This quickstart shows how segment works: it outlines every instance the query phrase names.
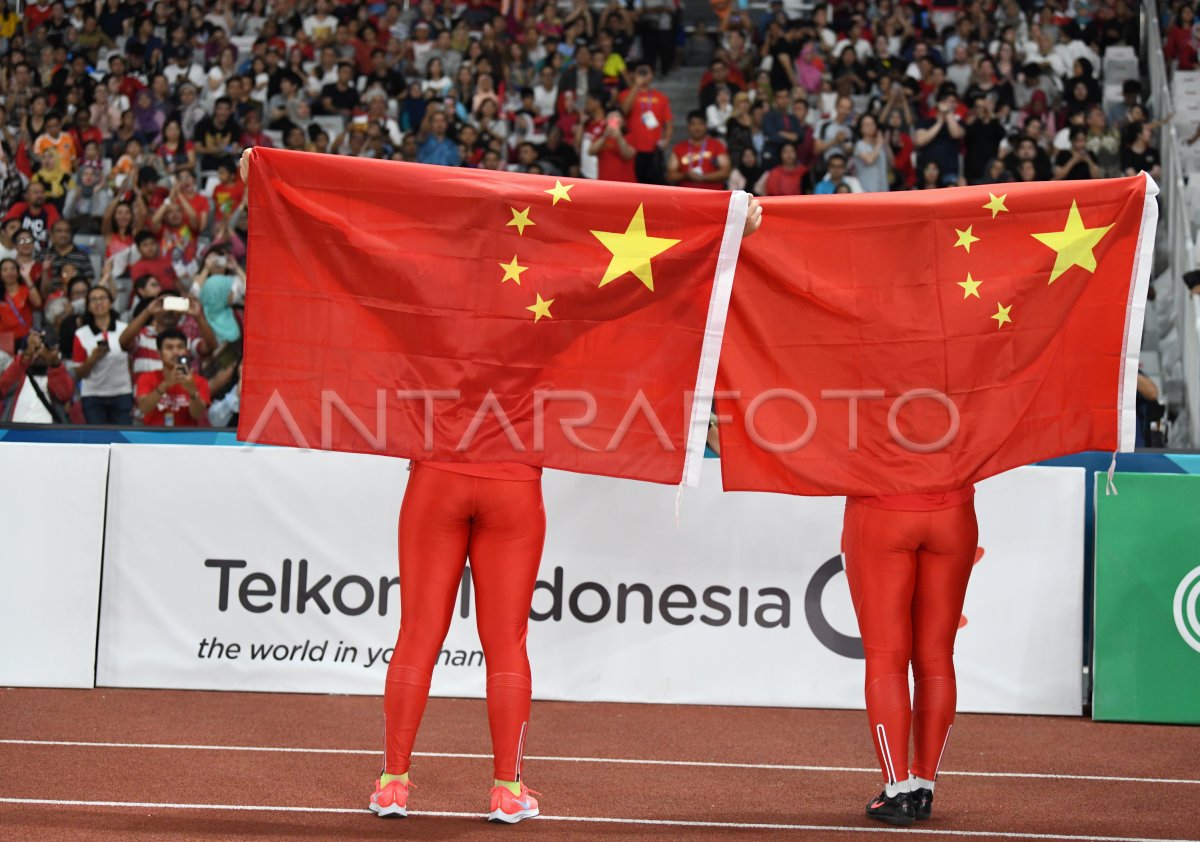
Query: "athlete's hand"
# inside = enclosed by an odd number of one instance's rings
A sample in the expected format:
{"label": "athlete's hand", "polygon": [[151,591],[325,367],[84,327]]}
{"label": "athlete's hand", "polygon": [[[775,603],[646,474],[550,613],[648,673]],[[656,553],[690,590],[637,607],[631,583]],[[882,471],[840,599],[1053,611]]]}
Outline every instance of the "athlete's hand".
{"label": "athlete's hand", "polygon": [[250,167],[250,157],[252,150],[251,148],[247,148],[243,152],[240,159],[239,168],[240,177],[244,182],[248,184]]}
{"label": "athlete's hand", "polygon": [[756,197],[749,196],[749,205],[743,233],[743,238],[747,237],[757,231],[761,225],[762,221],[762,206]]}

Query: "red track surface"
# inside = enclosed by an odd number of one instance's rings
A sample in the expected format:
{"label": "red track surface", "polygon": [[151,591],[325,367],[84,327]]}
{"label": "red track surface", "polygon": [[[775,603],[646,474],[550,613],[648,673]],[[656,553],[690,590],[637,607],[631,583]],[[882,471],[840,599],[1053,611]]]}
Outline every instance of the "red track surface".
{"label": "red track surface", "polygon": [[[459,839],[519,835],[542,839],[796,839],[878,840],[891,830],[865,819],[861,807],[881,787],[862,712],[535,702],[526,777],[541,792],[544,817],[508,829],[483,822],[491,761],[482,757],[417,756],[414,761],[413,811],[470,814],[381,821],[364,810],[379,765],[382,721],[378,698],[118,690],[81,691],[0,689],[0,840]],[[1199,837],[1200,728],[1096,724],[1085,719],[961,715],[945,758],[932,821],[901,832],[931,839],[1177,839]],[[433,699],[416,747],[418,752],[486,755],[490,748],[482,702]],[[234,751],[220,746],[336,750],[332,752]],[[49,741],[162,744],[170,746],[49,745]],[[715,767],[711,763],[826,767],[820,769]],[[12,799],[62,800],[75,804],[15,803]],[[690,761],[681,765],[607,761]],[[1156,780],[1096,780],[1098,776]],[[118,807],[85,802],[122,802]]]}

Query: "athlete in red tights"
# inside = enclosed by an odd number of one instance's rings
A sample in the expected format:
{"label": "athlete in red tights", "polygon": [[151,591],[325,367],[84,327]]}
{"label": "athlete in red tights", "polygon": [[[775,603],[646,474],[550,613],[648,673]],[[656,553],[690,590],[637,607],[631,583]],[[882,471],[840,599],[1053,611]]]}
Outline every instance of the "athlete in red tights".
{"label": "athlete in red tights", "polygon": [[[934,783],[955,715],[956,695],[953,648],[978,541],[973,486],[947,493],[848,498],[845,514],[843,540],[847,576],[863,642],[866,661],[865,695],[869,724],[885,782],[885,790],[866,806],[868,816],[901,827],[931,816]],[[909,703],[909,663],[914,676],[914,699]],[[909,765],[909,729],[914,743],[913,762]]]}
{"label": "athlete in red tights", "polygon": [[[385,726],[385,766],[368,804],[379,816],[406,816],[410,788],[409,771],[412,746],[427,701],[433,669],[449,626],[462,572],[469,557],[475,589],[478,630],[487,668],[487,706],[493,746],[494,772],[489,819],[513,824],[540,814],[536,793],[526,788],[521,772],[531,706],[531,679],[526,647],[527,626],[546,528],[541,492],[541,469],[516,463],[476,464],[417,462],[413,466],[401,509],[399,527],[401,626],[388,668],[384,698]],[[742,236],[749,236],[762,224],[762,207],[751,196]],[[241,178],[248,184],[252,150],[245,150],[240,163]]]}
{"label": "athlete in red tights", "polygon": [[513,823],[539,815],[538,801],[522,780],[521,769],[531,704],[531,675],[526,649],[527,626],[545,534],[540,468],[517,464],[480,465],[414,462],[400,513],[399,530],[401,629],[387,671],[384,699],[385,725],[385,769],[370,800],[370,809],[382,817],[407,815],[411,750],[428,697],[432,672],[451,620],[464,566],[469,556],[476,598],[477,626],[487,668],[487,708],[493,747],[494,773],[489,820]]}

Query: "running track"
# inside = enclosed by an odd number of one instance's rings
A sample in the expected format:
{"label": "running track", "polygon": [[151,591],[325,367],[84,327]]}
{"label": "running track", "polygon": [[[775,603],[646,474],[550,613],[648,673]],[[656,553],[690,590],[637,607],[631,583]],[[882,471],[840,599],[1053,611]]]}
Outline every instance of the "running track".
{"label": "running track", "polygon": [[720,839],[875,840],[903,832],[919,840],[1179,840],[1200,838],[1200,728],[1099,724],[1082,719],[960,715],[945,758],[932,821],[898,832],[862,818],[862,805],[880,788],[862,712],[843,711],[560,703],[536,702],[525,776],[543,795],[543,817],[512,828],[489,826],[481,818],[490,777],[486,720],[482,701],[431,699],[414,760],[413,816],[383,822],[364,810],[373,779],[379,769],[382,719],[376,698],[160,691],[0,689],[0,840],[80,840],[479,839],[518,834],[539,839]]}

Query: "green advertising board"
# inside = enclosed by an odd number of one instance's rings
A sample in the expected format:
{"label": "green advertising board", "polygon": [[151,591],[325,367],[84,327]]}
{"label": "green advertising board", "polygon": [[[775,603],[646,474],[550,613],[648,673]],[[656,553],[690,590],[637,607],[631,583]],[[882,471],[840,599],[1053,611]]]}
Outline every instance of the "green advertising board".
{"label": "green advertising board", "polygon": [[1095,719],[1163,723],[1200,723],[1200,475],[1116,474],[1117,495],[1105,495],[1105,474],[1097,474],[1096,507],[1094,675],[1093,715]]}

